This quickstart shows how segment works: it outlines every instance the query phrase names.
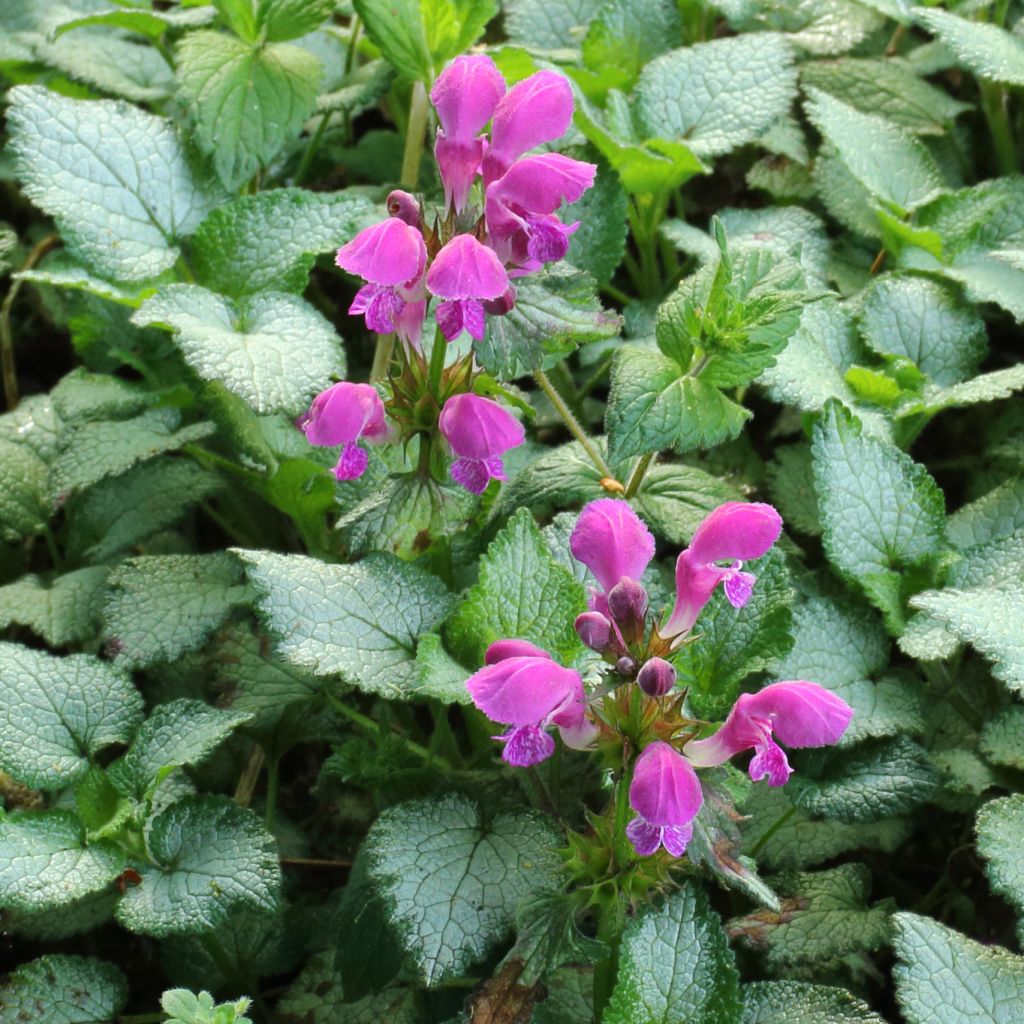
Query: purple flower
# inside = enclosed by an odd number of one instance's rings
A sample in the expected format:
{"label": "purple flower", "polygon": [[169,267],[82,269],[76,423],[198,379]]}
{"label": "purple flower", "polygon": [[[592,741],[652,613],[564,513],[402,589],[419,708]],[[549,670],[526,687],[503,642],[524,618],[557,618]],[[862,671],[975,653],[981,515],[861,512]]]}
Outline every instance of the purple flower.
{"label": "purple flower", "polygon": [[484,302],[502,297],[509,287],[506,271],[495,253],[470,234],[462,234],[454,237],[441,249],[431,266],[426,279],[427,286],[432,294],[443,300],[436,310],[437,323],[447,341],[454,340],[465,328],[476,341],[484,338],[485,316]]}
{"label": "purple flower", "polygon": [[439,419],[439,429],[457,456],[451,468],[452,479],[474,494],[483,494],[491,479],[506,480],[501,456],[506,451],[523,443],[525,436],[524,429],[520,422],[496,402],[470,393],[451,396],[445,403]]}
{"label": "purple flower", "polygon": [[377,333],[394,332],[415,347],[419,348],[420,334],[426,306],[423,276],[427,258],[426,247],[421,233],[397,215],[365,229],[337,252],[336,261],[338,266],[369,282],[358,291],[348,313],[364,315],[367,328]]}
{"label": "purple flower", "polygon": [[554,214],[562,202],[576,202],[593,183],[596,165],[575,160],[557,153],[550,153],[525,158],[512,165],[503,176],[487,186],[485,207],[489,240],[501,259],[529,271],[535,270],[545,263],[563,259],[568,248],[569,238],[579,224],[566,225]]}
{"label": "purple flower", "polygon": [[[720,506],[707,516],[698,527],[688,548],[679,555],[676,565],[676,604],[668,621],[659,631],[663,637],[681,637],[691,630],[718,583],[723,583],[727,599],[736,608],[742,608],[750,598],[755,581],[753,574],[741,571],[743,561],[758,558],[765,554],[781,533],[782,519],[772,505],[757,503],[731,502]],[[727,566],[717,565],[723,561],[729,561]]]}
{"label": "purple flower", "polygon": [[506,90],[506,82],[490,57],[483,55],[457,57],[438,77],[431,91],[431,99],[437,112],[440,123],[434,150],[444,188],[446,208],[460,212],[464,209],[468,195],[479,170],[485,147],[485,138],[479,134],[490,119]]}
{"label": "purple flower", "polygon": [[653,855],[661,845],[674,857],[682,856],[692,835],[692,821],[699,811],[703,801],[700,783],[690,763],[668,743],[657,741],[647,745],[637,759],[629,792],[629,802],[638,815],[627,825],[626,834],[640,856]]}
{"label": "purple flower", "polygon": [[646,661],[637,675],[637,683],[642,691],[649,696],[659,698],[664,696],[671,692],[675,685],[677,677],[676,669],[667,661],[658,657],[653,657]]}
{"label": "purple flower", "polygon": [[383,404],[377,392],[370,384],[340,382],[331,386],[315,398],[308,412],[299,423],[309,442],[317,446],[344,446],[333,473],[339,481],[355,479],[362,475],[368,465],[368,454],[355,442],[362,437],[369,442],[383,440],[389,433]]}
{"label": "purple flower", "polygon": [[818,684],[804,681],[784,681],[767,686],[757,693],[741,695],[718,731],[709,738],[690,742],[685,749],[686,756],[694,766],[707,767],[721,764],[740,752],[753,747],[755,754],[749,765],[749,775],[755,782],[767,777],[770,786],[781,786],[788,780],[791,770],[784,752],[773,739],[773,731],[779,740],[792,747],[815,747],[833,744],[841,738],[854,714],[852,708],[838,696]]}
{"label": "purple flower", "polygon": [[[585,695],[581,678],[577,672],[558,665],[547,652],[523,641],[504,640],[490,646],[485,656],[486,665],[466,682],[473,703],[493,721],[512,726],[509,732],[495,738],[504,743],[503,759],[512,766],[525,767],[542,762],[554,752],[555,742],[547,731],[552,725],[558,727],[569,744],[577,747],[589,728],[583,711]],[[536,653],[518,653],[529,649]]]}
{"label": "purple flower", "polygon": [[535,147],[558,138],[567,130],[573,114],[573,97],[571,87],[564,77],[550,70],[542,70],[521,81],[505,94],[498,103],[493,115],[490,144],[484,155],[482,168],[486,187],[503,175],[518,157]]}
{"label": "purple flower", "polygon": [[602,591],[591,590],[588,600],[590,609],[610,618],[607,595],[621,580],[635,581],[640,579],[654,555],[655,539],[626,501],[607,498],[591,502],[582,509],[570,539],[570,548],[573,556],[591,570]]}

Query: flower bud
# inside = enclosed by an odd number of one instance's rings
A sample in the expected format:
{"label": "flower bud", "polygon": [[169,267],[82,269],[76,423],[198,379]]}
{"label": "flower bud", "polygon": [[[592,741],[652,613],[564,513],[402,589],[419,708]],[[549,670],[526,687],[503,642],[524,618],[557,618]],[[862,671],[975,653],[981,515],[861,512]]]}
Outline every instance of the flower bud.
{"label": "flower bud", "polygon": [[604,651],[609,647],[611,638],[611,625],[606,617],[597,612],[592,611],[578,615],[575,621],[575,629],[581,640],[587,647],[600,653]]}
{"label": "flower bud", "polygon": [[654,657],[646,662],[642,667],[637,677],[637,682],[643,692],[652,697],[663,697],[673,689],[676,679],[676,671],[672,665],[662,658]]}
{"label": "flower bud", "polygon": [[626,678],[632,678],[636,671],[636,664],[633,658],[626,656],[621,656],[616,663],[615,669],[618,674]]}
{"label": "flower bud", "polygon": [[635,580],[625,576],[607,593],[609,611],[620,630],[624,641],[628,644],[638,641],[643,635],[645,618],[648,606],[648,596],[643,586]]}
{"label": "flower bud", "polygon": [[483,304],[485,311],[489,314],[497,316],[504,316],[514,308],[516,299],[516,289],[510,284],[504,293],[497,298],[485,300]]}

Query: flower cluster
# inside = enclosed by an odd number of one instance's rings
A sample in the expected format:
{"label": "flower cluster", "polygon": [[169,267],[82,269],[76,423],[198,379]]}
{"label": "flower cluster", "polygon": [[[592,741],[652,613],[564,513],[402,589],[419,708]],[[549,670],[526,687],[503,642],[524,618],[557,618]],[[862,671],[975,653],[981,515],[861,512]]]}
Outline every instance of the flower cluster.
{"label": "flower cluster", "polygon": [[[430,94],[440,124],[434,150],[444,191],[444,214],[429,226],[420,202],[406,191],[394,190],[387,198],[388,218],[363,230],[337,252],[337,266],[364,280],[348,311],[363,316],[370,332],[396,335],[404,344],[407,359],[421,358],[423,325],[431,297],[435,300],[434,316],[441,336],[451,342],[465,331],[476,341],[484,338],[487,315],[502,316],[513,310],[517,294],[511,281],[564,257],[578,223],[564,224],[555,213],[563,203],[574,203],[593,182],[596,166],[553,153],[524,155],[565,133],[573,114],[572,90],[565,78],[549,69],[538,72],[510,88],[489,56],[459,56],[438,77]],[[505,480],[502,453],[522,443],[525,435],[517,420],[494,401],[472,394],[472,355],[469,372],[459,378],[460,393],[445,396],[435,426],[455,455],[451,477],[473,493],[483,493],[491,479]],[[341,383],[319,395],[301,425],[312,444],[344,445],[335,473],[339,480],[351,480],[364,472],[369,459],[358,442],[377,443],[390,437],[383,400],[369,385]],[[475,206],[470,201],[477,186],[480,198]],[[418,422],[409,431],[423,433],[423,424]]]}
{"label": "flower cluster", "polygon": [[[582,510],[569,541],[573,556],[589,569],[597,585],[588,594],[588,610],[576,618],[576,631],[586,646],[601,654],[611,668],[609,675],[623,685],[636,685],[663,716],[654,715],[632,766],[629,801],[635,816],[625,830],[637,853],[646,857],[662,847],[673,856],[683,855],[704,798],[696,769],[721,765],[742,751],[754,751],[747,770],[752,780],[782,786],[792,774],[786,755],[775,739],[793,748],[825,746],[839,741],[852,718],[852,709],[840,698],[816,683],[801,680],[776,682],[755,693],[741,695],[718,730],[707,737],[702,723],[675,715],[684,695],[669,708],[662,701],[675,689],[676,673],[670,659],[682,643],[691,641],[696,620],[719,584],[733,607],[742,608],[750,598],[757,580],[742,565],[767,553],[780,535],[782,520],[771,505],[730,501],[716,509],[700,524],[689,545],[676,559],[676,603],[664,622],[650,614],[648,596],[641,580],[655,553],[654,537],[625,501],[611,498],[592,502]],[[492,720],[513,727],[499,739],[504,743],[503,759],[515,766],[534,765],[552,754],[556,743],[547,730],[556,727],[567,745],[581,749],[614,732],[597,695],[588,697],[579,672],[558,665],[547,652],[521,640],[502,640],[489,647],[486,666],[467,681],[474,704]]]}

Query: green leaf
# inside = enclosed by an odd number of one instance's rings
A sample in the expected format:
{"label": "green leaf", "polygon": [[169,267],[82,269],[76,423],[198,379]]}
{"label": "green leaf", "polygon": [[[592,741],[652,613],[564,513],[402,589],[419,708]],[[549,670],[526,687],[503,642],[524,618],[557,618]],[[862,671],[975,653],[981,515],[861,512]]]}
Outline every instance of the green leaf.
{"label": "green leaf", "polygon": [[352,1000],[347,999],[338,969],[334,966],[332,953],[327,952],[313,957],[275,1006],[275,1013],[282,1024],[400,1024],[418,1024],[414,991],[408,988],[395,986]]}
{"label": "green leaf", "polygon": [[1006,710],[986,723],[981,734],[980,749],[989,760],[997,764],[1024,770],[1024,707],[1016,706]]}
{"label": "green leaf", "polygon": [[53,809],[35,813],[30,812],[0,817],[0,904],[11,909],[33,911],[51,909],[94,893],[110,885],[126,865],[126,856],[122,850],[105,840],[86,845],[84,827],[71,811]]}
{"label": "green leaf", "polygon": [[694,467],[673,463],[654,466],[650,468],[632,501],[637,511],[657,535],[676,545],[684,545],[689,541],[701,521],[721,503],[740,499],[741,495],[731,482]]}
{"label": "green leaf", "polygon": [[878,115],[898,126],[921,135],[942,135],[948,130],[956,117],[970,109],[968,105],[953,99],[947,92],[932,85],[916,74],[907,66],[892,60],[844,58],[839,60],[809,62],[801,66],[800,75],[802,84],[825,92],[864,113]]}
{"label": "green leaf", "polygon": [[260,0],[257,15],[257,24],[269,41],[278,42],[296,39],[314,31],[333,13],[337,0]]}
{"label": "green leaf", "polygon": [[546,49],[561,47],[577,46],[586,34],[589,25],[599,12],[604,0],[505,0],[505,28],[511,42],[522,46]]}
{"label": "green leaf", "polygon": [[127,889],[117,909],[117,920],[131,931],[160,938],[175,934],[206,931],[217,927],[239,905],[272,911],[276,905],[281,877],[275,842],[254,813],[223,797],[203,796],[175,802],[153,820],[148,837],[149,852],[154,863],[141,866],[142,882]]}
{"label": "green leaf", "polygon": [[497,0],[427,0],[422,5],[422,13],[429,51],[432,57],[434,70],[439,71],[448,60],[464,52],[480,39],[488,22],[494,17],[498,10]]}
{"label": "green leaf", "polygon": [[189,990],[180,988],[165,991],[161,998],[161,1007],[168,1018],[167,1024],[252,1024],[251,1019],[244,1015],[252,1001],[245,997],[231,1003],[216,1004],[211,994],[206,991],[201,991],[198,996]]}
{"label": "green leaf", "polygon": [[754,982],[743,986],[744,1011],[739,1024],[885,1024],[884,1019],[872,1011],[866,1003],[840,988],[788,980]]}
{"label": "green leaf", "polygon": [[156,39],[169,30],[194,28],[206,25],[215,18],[215,12],[212,7],[204,5],[196,8],[172,8],[168,10],[153,10],[134,8],[108,10],[63,20],[54,32],[56,38],[69,31],[83,27],[110,26]]}
{"label": "green leaf", "polygon": [[191,244],[193,266],[199,283],[223,295],[235,298],[268,290],[300,293],[305,290],[315,255],[337,248],[352,238],[375,209],[368,199],[359,192],[315,193],[300,189],[284,188],[249,196],[242,196],[215,210],[199,225]]}
{"label": "green leaf", "polygon": [[969,643],[993,663],[992,672],[1017,693],[1024,693],[1024,589],[1018,581],[1009,580],[1000,584],[961,590],[953,588],[922,593],[911,599],[911,606],[923,610],[941,623],[962,642]]}
{"label": "green leaf", "polygon": [[11,149],[25,194],[55,219],[69,251],[102,276],[124,281],[149,280],[174,265],[180,254],[178,240],[191,234],[218,198],[197,184],[171,124],[131,106],[107,101],[85,102],[66,98],[39,86],[20,86],[9,92],[8,126],[11,136]]}
{"label": "green leaf", "polygon": [[149,666],[162,661],[172,661],[189,651],[198,650],[234,607],[247,602],[250,595],[237,560],[225,551],[208,555],[147,556],[126,560],[112,572],[108,580],[109,595],[104,609],[105,635],[108,647],[115,655],[117,664],[132,668]]}
{"label": "green leaf", "polygon": [[967,406],[979,403],[1003,399],[1024,388],[1024,365],[1019,364],[1008,368],[978,375],[972,379],[946,387],[925,387],[922,404],[931,412],[936,412],[946,408]]}
{"label": "green leaf", "polygon": [[632,1024],[641,1020],[648,1024],[736,1024],[741,1011],[737,971],[719,918],[710,907],[704,889],[686,881],[659,906],[645,906],[627,922],[620,945],[618,973],[610,1001],[602,1019],[608,1024]]}
{"label": "green leaf", "polygon": [[1012,479],[996,487],[980,498],[965,505],[947,519],[945,535],[947,540],[959,550],[965,550],[985,543],[1007,539],[1024,528],[1024,479]]}
{"label": "green leaf", "polygon": [[888,941],[890,928],[891,901],[869,907],[866,902],[871,888],[871,873],[862,864],[844,864],[835,868],[819,872],[789,873],[772,878],[772,883],[783,898],[780,912],[760,911],[746,917],[732,918],[726,925],[728,933],[749,948],[763,953],[773,970],[801,964],[814,964],[816,968],[853,953],[875,950]]}
{"label": "green leaf", "polygon": [[869,822],[845,822],[815,819],[792,804],[785,790],[753,786],[749,797],[739,806],[746,818],[743,826],[745,850],[756,851],[757,861],[772,869],[802,869],[830,860],[841,854],[856,849],[876,849],[893,854],[906,840],[914,828],[908,819],[890,818]]}
{"label": "green leaf", "polygon": [[807,89],[809,99],[805,105],[808,118],[835,149],[848,172],[877,199],[902,215],[934,199],[945,190],[940,173],[930,153],[919,140],[894,124],[876,115],[863,113],[819,90]]}
{"label": "green leaf", "polygon": [[796,91],[796,75],[790,50],[781,34],[759,33],[755,36],[743,36],[716,40],[672,51],[650,62],[641,73],[636,89],[637,112],[650,137],[685,140],[690,149],[700,158],[721,155],[756,140],[777,117],[787,111]]}
{"label": "green leaf", "polygon": [[585,67],[593,73],[596,91],[600,92],[611,86],[629,91],[645,65],[653,58],[671,48],[681,37],[680,15],[675,7],[656,0],[606,0],[596,18],[591,22],[581,46]]}
{"label": "green leaf", "polygon": [[83,423],[63,432],[61,438],[61,451],[53,465],[51,488],[53,495],[61,500],[108,477],[118,476],[136,464],[162,454],[179,449],[212,433],[214,425],[206,421],[179,428],[180,414],[173,408],[157,408],[128,420],[104,420]]}
{"label": "green leaf", "polygon": [[491,543],[481,561],[479,579],[456,610],[446,629],[454,649],[471,665],[482,665],[484,652],[491,642],[505,638],[519,638],[528,640],[550,651],[556,658],[569,659],[579,651],[580,644],[573,628],[574,616],[586,609],[583,589],[562,566],[555,562],[528,508],[518,510]]}
{"label": "green leaf", "polygon": [[378,695],[401,699],[416,682],[415,646],[419,636],[436,628],[448,614],[454,600],[440,581],[420,568],[385,554],[374,554],[353,565],[332,565],[304,556],[255,551],[237,551],[246,564],[249,579],[259,594],[258,609],[269,630],[277,637],[277,652],[293,664],[313,670],[318,676],[340,673],[347,682]]}
{"label": "green leaf", "polygon": [[432,83],[435,73],[424,24],[422,4],[415,0],[353,0],[354,9],[364,25],[367,35],[380,50],[385,59],[404,77],[411,80]]}
{"label": "green leaf", "polygon": [[171,527],[185,515],[190,504],[206,500],[221,487],[217,478],[190,460],[160,457],[137,466],[118,476],[100,481],[75,502],[68,517],[68,549],[82,557],[101,562],[131,548],[154,534]]}
{"label": "green leaf", "polygon": [[132,801],[125,799],[114,786],[107,772],[93,765],[75,788],[74,799],[79,818],[86,829],[86,839],[90,841],[106,838],[118,832],[131,816],[135,808]]}
{"label": "green leaf", "polygon": [[51,508],[47,500],[48,492],[49,469],[44,461],[26,445],[14,444],[0,437],[0,536],[6,543],[15,543],[41,530],[50,518]]}
{"label": "green leaf", "polygon": [[323,69],[318,58],[302,48],[282,42],[257,46],[216,31],[199,30],[186,35],[176,49],[180,96],[189,105],[196,129],[195,136],[199,148],[212,159],[218,176],[226,188],[233,191],[250,179],[259,168],[268,164],[292,138],[296,137],[314,108]]}
{"label": "green leaf", "polygon": [[1024,935],[1024,794],[1017,794],[988,802],[978,812],[976,823],[978,850],[988,863],[987,874],[993,891],[1006,897],[1017,909],[1021,921],[1017,933]]}
{"label": "green leaf", "polygon": [[982,945],[931,919],[910,913],[901,913],[894,916],[896,931],[894,945],[899,962],[893,971],[898,1001],[908,1024],[960,1024],[968,1020],[982,1024],[1016,1024],[1024,996],[1024,957],[1017,956],[998,946]]}
{"label": "green leaf", "polygon": [[0,643],[0,724],[5,740],[0,746],[0,768],[31,788],[53,790],[67,787],[85,775],[91,758],[110,745],[128,742],[142,718],[142,700],[127,675],[94,657],[78,654],[60,658],[13,644]]}
{"label": "green leaf", "polygon": [[875,352],[907,358],[938,385],[951,385],[973,376],[987,348],[984,323],[975,311],[958,303],[950,288],[926,278],[886,275],[875,280],[866,293],[861,319],[861,328],[866,342]]}
{"label": "green leaf", "polygon": [[186,699],[179,699],[157,706],[143,724],[120,765],[125,779],[135,797],[142,799],[151,785],[166,774],[166,770],[199,764],[239,726],[249,721],[252,716],[243,712],[213,708],[201,701]]}
{"label": "green leaf", "polygon": [[56,648],[91,640],[97,634],[99,626],[99,599],[109,570],[104,566],[91,566],[57,576],[46,583],[33,573],[0,588],[0,630],[14,623],[27,627]]}
{"label": "green leaf", "polygon": [[444,650],[442,639],[438,634],[428,633],[420,638],[416,653],[417,675],[416,687],[410,692],[412,696],[437,700],[445,704],[460,703],[465,705],[471,702],[465,685],[470,673]]}
{"label": "green leaf", "polygon": [[916,7],[912,10],[916,22],[932,32],[954,55],[958,64],[984,79],[1024,87],[1024,39],[995,25],[975,22],[946,11]]}
{"label": "green leaf", "polygon": [[333,327],[314,307],[299,296],[269,290],[233,301],[197,285],[174,284],[163,287],[143,304],[131,321],[140,327],[157,325],[174,331],[174,340],[187,362],[202,379],[218,381],[262,415],[275,412],[298,413],[306,407],[309,399],[345,370],[344,353]]}
{"label": "green leaf", "polygon": [[674,659],[681,685],[689,687],[689,699],[698,717],[719,721],[725,717],[738,696],[741,682],[752,673],[762,671],[788,650],[792,641],[790,637],[792,592],[783,556],[777,552],[772,552],[763,558],[747,564],[745,568],[758,578],[752,596],[743,609],[736,610],[719,588],[701,613],[695,628],[701,639],[697,643],[684,645]]}
{"label": "green leaf", "polygon": [[677,362],[658,353],[639,348],[626,347],[617,354],[612,373],[612,389],[609,396],[606,420],[610,454],[615,460],[670,448],[682,453],[698,447],[711,447],[738,436],[751,413],[729,399],[716,388],[697,377],[685,375]]}
{"label": "green leaf", "polygon": [[937,779],[924,750],[910,739],[902,737],[867,741],[850,751],[842,750],[832,755],[826,774],[819,780],[803,775],[794,776],[790,784],[790,797],[795,805],[813,814],[829,816],[844,822],[870,822],[907,812],[930,799],[936,791]]}
{"label": "green leaf", "polygon": [[563,219],[568,223],[578,222],[579,226],[573,235],[565,258],[567,262],[590,274],[599,285],[608,284],[624,256],[628,229],[628,199],[617,176],[606,163],[599,162],[597,175],[593,187],[587,190],[579,201],[564,208]]}
{"label": "green leaf", "polygon": [[812,447],[815,482],[824,532],[824,546],[830,561],[848,578],[859,580],[922,561],[937,550],[945,523],[943,494],[925,469],[896,447],[864,435],[861,423],[837,402],[830,402],[814,429]]}
{"label": "green leaf", "polygon": [[237,36],[246,41],[252,41],[256,38],[258,9],[252,0],[213,0],[218,13],[223,21]]}
{"label": "green leaf", "polygon": [[62,955],[47,955],[22,965],[10,975],[0,990],[0,1023],[17,1024],[39,1018],[37,1014],[41,1007],[47,1008],[46,1024],[115,1024],[128,1000],[128,986],[124,975],[114,964],[92,958]]}
{"label": "green leaf", "polygon": [[451,795],[441,798],[409,802],[386,809],[371,828],[364,845],[368,875],[386,904],[386,911],[405,948],[408,965],[422,983],[431,988],[464,973],[511,934],[517,907],[525,900],[560,887],[562,865],[554,850],[562,840],[547,820],[532,812],[501,814],[485,825],[478,807],[463,796]]}
{"label": "green leaf", "polygon": [[474,352],[483,368],[500,380],[511,380],[535,369],[553,365],[580,345],[616,336],[621,322],[617,314],[604,310],[595,294],[593,279],[586,273],[562,266],[523,279],[523,284],[517,284],[516,306],[507,315],[488,317],[485,338],[474,345]]}

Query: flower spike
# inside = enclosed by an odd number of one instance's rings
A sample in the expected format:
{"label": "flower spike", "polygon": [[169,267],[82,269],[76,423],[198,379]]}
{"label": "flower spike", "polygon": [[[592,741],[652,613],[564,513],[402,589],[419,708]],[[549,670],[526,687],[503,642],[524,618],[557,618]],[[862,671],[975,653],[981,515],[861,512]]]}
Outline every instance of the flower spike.
{"label": "flower spike", "polygon": [[755,781],[767,778],[770,786],[781,786],[787,782],[791,772],[785,753],[773,739],[773,733],[790,747],[816,747],[834,744],[841,738],[852,718],[853,710],[845,701],[820,685],[805,681],[784,681],[767,686],[757,693],[741,695],[718,731],[712,737],[687,743],[685,756],[697,767],[710,767],[724,763],[737,753],[753,748],[756,753],[749,766],[750,777]]}
{"label": "flower spike", "polygon": [[484,301],[502,298],[509,286],[506,271],[493,251],[468,233],[456,236],[441,249],[430,268],[426,280],[427,287],[432,294],[443,300],[436,310],[437,323],[447,341],[453,341],[465,328],[475,340],[483,340],[485,323]]}

